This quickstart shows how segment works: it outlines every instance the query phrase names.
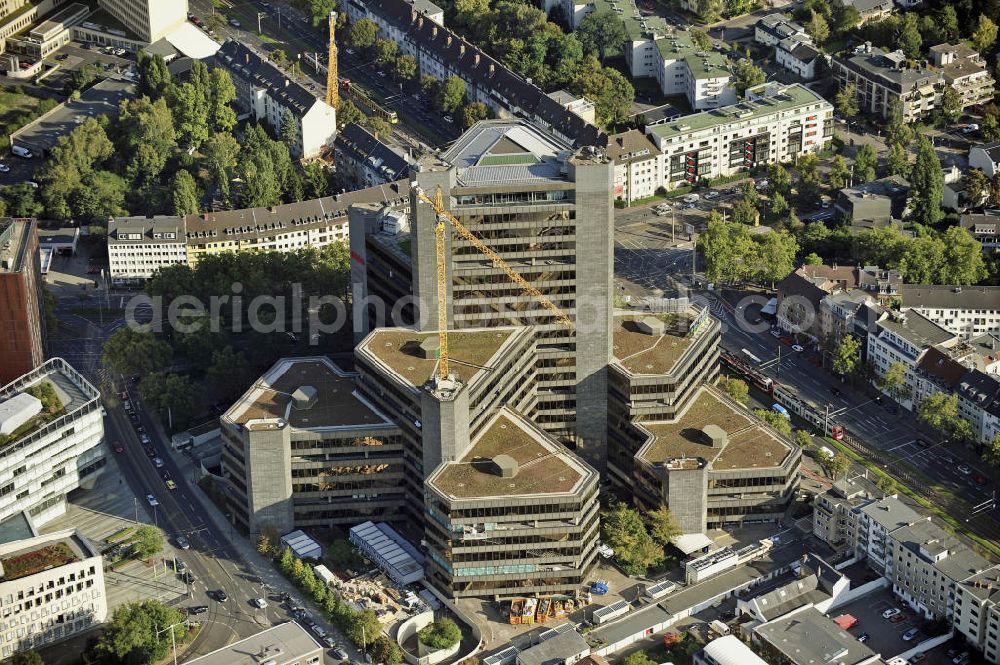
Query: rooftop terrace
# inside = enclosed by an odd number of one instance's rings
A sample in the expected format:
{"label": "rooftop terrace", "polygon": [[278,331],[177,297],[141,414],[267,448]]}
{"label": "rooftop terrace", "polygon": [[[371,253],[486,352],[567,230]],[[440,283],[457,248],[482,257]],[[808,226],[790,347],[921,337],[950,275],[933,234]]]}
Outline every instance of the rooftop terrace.
{"label": "rooftop terrace", "polygon": [[61,358],[52,358],[41,366],[0,389],[0,403],[5,402],[21,393],[31,394],[42,402],[42,410],[8,436],[0,435],[0,446],[9,444],[31,435],[37,430],[79,410],[99,398],[99,392]]}
{"label": "rooftop terrace", "polygon": [[[640,452],[640,456],[650,463],[659,464],[669,459],[681,457],[702,457],[708,461],[712,470],[719,471],[739,469],[777,467],[782,464],[791,451],[789,445],[777,437],[749,415],[736,411],[725,402],[710,388],[702,388],[697,398],[675,423],[643,423],[643,427],[651,433],[652,438]],[[712,448],[702,434],[702,428],[711,424],[716,425],[726,432],[729,442],[721,448]]]}
{"label": "rooftop terrace", "polygon": [[[224,416],[236,424],[253,427],[255,421],[286,420],[293,428],[304,429],[379,424],[388,424],[387,420],[370,405],[355,395],[353,375],[344,372],[325,357],[293,358],[279,360]],[[306,409],[293,404],[296,391],[307,386],[315,389],[311,403]]]}
{"label": "rooftop terrace", "polygon": [[685,334],[686,326],[692,319],[685,314],[679,315],[660,315],[652,316],[664,324],[664,332],[657,334],[649,334],[641,330],[639,324],[646,316],[626,316],[616,317],[613,332],[613,355],[623,367],[634,374],[665,374],[670,372],[675,364],[690,345],[692,338]]}
{"label": "rooftop terrace", "polygon": [[[438,357],[425,358],[420,347],[421,343],[438,334],[432,332],[422,333],[406,329],[377,329],[363,343],[361,348],[367,350],[404,381],[415,387],[421,386],[433,376],[438,364]],[[478,373],[491,367],[490,361],[501,347],[513,333],[514,329],[492,329],[450,331],[448,335],[450,368],[460,382],[467,383]]]}
{"label": "rooftop terrace", "polygon": [[26,577],[54,568],[82,560],[86,555],[72,537],[67,536],[46,540],[42,538],[32,539],[30,545],[3,555],[0,561],[2,568],[1,582],[8,582]]}
{"label": "rooftop terrace", "polygon": [[[469,498],[499,496],[517,496],[564,493],[572,491],[582,479],[594,473],[540,430],[513,412],[505,410],[496,416],[477,438],[464,458],[457,462],[444,463],[431,477],[430,484],[446,495],[458,498]],[[513,476],[502,476],[493,459],[499,455],[510,456],[516,463],[516,471]]]}

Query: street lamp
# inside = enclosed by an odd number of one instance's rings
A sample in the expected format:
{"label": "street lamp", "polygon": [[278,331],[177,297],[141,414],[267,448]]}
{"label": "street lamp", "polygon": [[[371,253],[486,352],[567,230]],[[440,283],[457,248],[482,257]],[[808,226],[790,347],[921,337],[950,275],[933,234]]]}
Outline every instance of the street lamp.
{"label": "street lamp", "polygon": [[262,35],[262,31],[261,22],[262,18],[266,17],[268,15],[264,12],[257,12],[258,32],[259,35]]}
{"label": "street lamp", "polygon": [[[187,620],[180,622],[171,625],[166,628],[156,631],[155,635],[157,636],[166,630],[170,630],[172,647],[173,655],[173,661],[174,665],[177,665],[177,656],[175,635],[173,630],[175,626],[183,624],[187,626]],[[155,624],[154,627],[155,630]]]}

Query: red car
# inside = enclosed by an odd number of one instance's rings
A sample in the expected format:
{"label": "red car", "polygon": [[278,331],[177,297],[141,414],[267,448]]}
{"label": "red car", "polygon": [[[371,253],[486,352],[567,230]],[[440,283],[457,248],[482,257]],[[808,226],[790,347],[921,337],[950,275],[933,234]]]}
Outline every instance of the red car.
{"label": "red car", "polygon": [[971,476],[971,480],[976,484],[981,486],[987,484],[987,478],[979,473],[975,473]]}
{"label": "red car", "polygon": [[124,449],[119,441],[115,441],[112,446],[115,453],[120,454],[124,452]]}
{"label": "red car", "polygon": [[900,613],[894,616],[889,619],[890,623],[898,623],[903,621],[907,618],[905,614]]}

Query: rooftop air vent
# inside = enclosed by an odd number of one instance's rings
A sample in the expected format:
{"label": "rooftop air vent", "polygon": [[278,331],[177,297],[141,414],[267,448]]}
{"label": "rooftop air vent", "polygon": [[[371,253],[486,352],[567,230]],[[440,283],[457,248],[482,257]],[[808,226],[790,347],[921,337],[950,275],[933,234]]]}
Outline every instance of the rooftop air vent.
{"label": "rooftop air vent", "polygon": [[505,454],[500,454],[493,458],[493,463],[496,468],[497,474],[502,478],[513,478],[517,475],[518,469],[518,462],[512,457]]}
{"label": "rooftop air vent", "polygon": [[317,396],[317,391],[315,387],[306,385],[296,389],[292,395],[293,403],[294,407],[298,410],[307,410],[316,404]]}

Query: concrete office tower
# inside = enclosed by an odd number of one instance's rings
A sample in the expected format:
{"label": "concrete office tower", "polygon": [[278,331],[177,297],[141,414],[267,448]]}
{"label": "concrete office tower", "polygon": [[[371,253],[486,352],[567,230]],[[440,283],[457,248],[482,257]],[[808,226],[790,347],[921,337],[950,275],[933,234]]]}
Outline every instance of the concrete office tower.
{"label": "concrete office tower", "polygon": [[[534,326],[538,335],[536,406],[526,416],[576,451],[600,470],[606,459],[607,365],[610,359],[611,322],[610,309],[613,270],[612,213],[613,163],[591,147],[578,150],[524,121],[490,120],[474,124],[445,154],[420,161],[415,174],[417,185],[431,197],[440,186],[446,208],[518,273],[558,306],[573,322],[572,328],[561,325],[543,305],[509,278],[505,272],[449,226],[446,244],[448,329],[513,325]],[[437,271],[435,237],[437,217],[432,207],[411,192],[412,292],[421,307],[417,325],[422,330],[437,327]]]}
{"label": "concrete office tower", "polygon": [[350,526],[368,520],[379,520],[395,516],[404,504],[401,431],[370,403],[354,391],[355,375],[345,372],[324,357],[282,358],[221,417],[223,443],[222,470],[229,487],[229,503],[235,524],[254,537],[266,527],[283,534],[297,528],[339,525]]}
{"label": "concrete office tower", "polygon": [[0,478],[8,479],[0,482],[0,522],[25,511],[34,525],[40,526],[65,512],[65,497],[71,491],[82,486],[92,487],[95,475],[106,463],[102,410],[99,391],[61,358],[54,358],[0,389]]}
{"label": "concrete office tower", "polygon": [[142,40],[152,44],[179,26],[187,20],[188,0],[99,0],[99,6],[117,19]]}
{"label": "concrete office tower", "polygon": [[37,229],[35,221],[30,219],[0,219],[0,385],[5,384],[38,367],[44,361],[44,320],[42,316],[43,298]]}

